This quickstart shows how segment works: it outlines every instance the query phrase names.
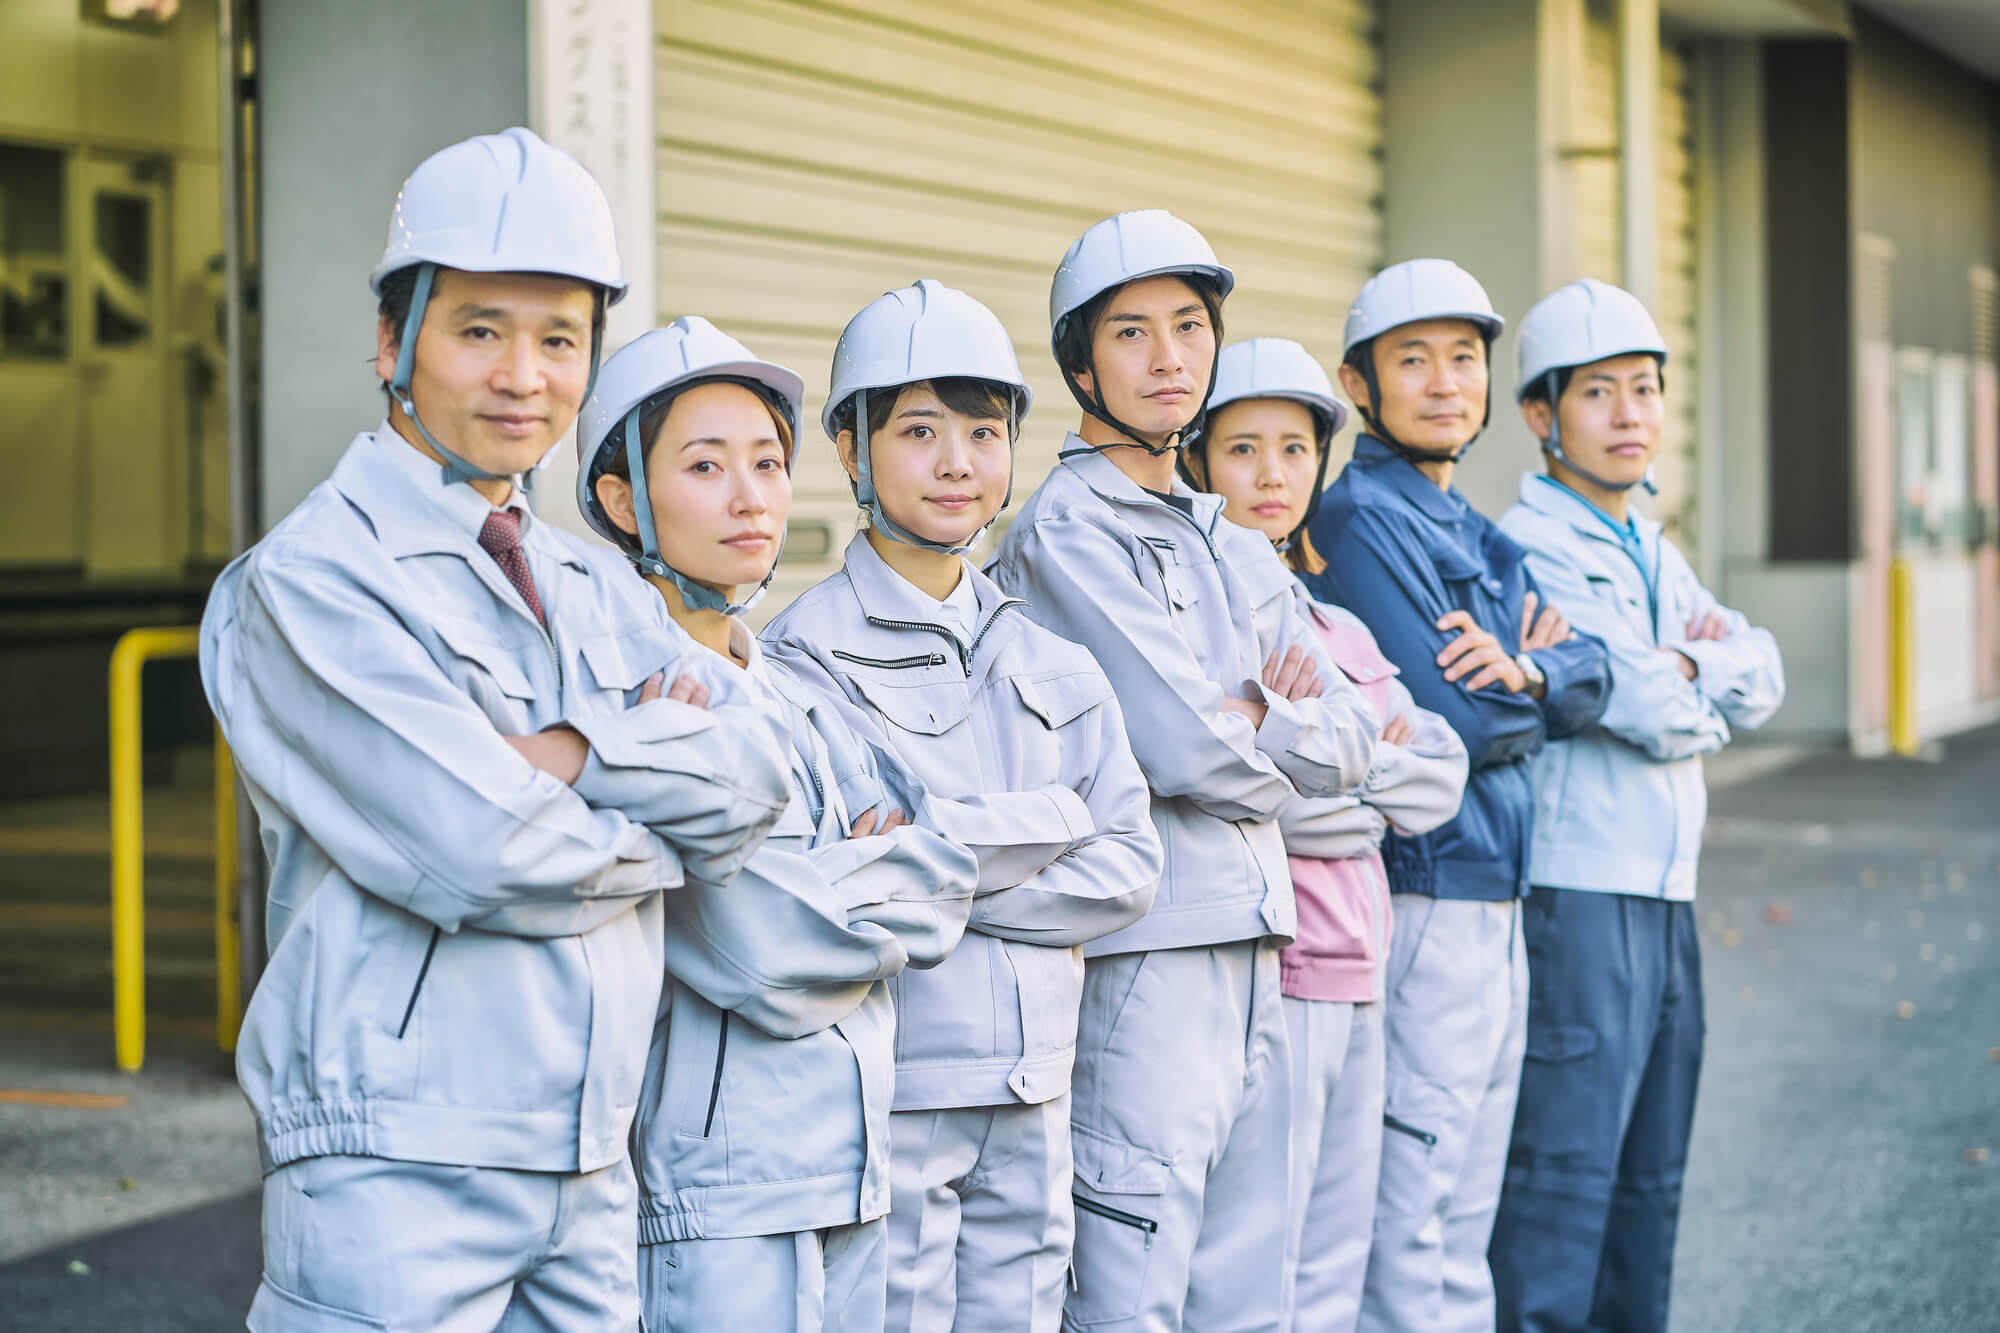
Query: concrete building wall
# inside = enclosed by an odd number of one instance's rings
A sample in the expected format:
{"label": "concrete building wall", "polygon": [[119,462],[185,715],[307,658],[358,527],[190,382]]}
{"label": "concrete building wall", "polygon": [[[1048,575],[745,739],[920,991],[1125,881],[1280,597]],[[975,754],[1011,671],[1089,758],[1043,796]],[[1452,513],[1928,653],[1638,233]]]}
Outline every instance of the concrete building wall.
{"label": "concrete building wall", "polygon": [[335,6],[312,0],[265,0],[260,9],[262,45],[262,275],[261,526],[268,527],[327,474],[352,435],[375,425],[386,409],[372,366],[376,319],[366,277],[380,255],[391,204],[407,171],[432,152],[463,137],[529,121],[527,7],[488,0],[347,0]]}
{"label": "concrete building wall", "polygon": [[1550,283],[1545,242],[1552,227],[1570,235],[1544,180],[1556,108],[1546,106],[1539,71],[1553,47],[1581,46],[1581,27],[1563,32],[1543,11],[1564,6],[1539,0],[1401,0],[1383,7],[1385,263],[1426,256],[1451,257],[1478,277],[1511,327],[1493,351],[1493,419],[1458,471],[1458,485],[1475,505],[1496,514],[1517,496],[1519,473],[1537,462],[1537,448],[1513,404],[1514,325]]}

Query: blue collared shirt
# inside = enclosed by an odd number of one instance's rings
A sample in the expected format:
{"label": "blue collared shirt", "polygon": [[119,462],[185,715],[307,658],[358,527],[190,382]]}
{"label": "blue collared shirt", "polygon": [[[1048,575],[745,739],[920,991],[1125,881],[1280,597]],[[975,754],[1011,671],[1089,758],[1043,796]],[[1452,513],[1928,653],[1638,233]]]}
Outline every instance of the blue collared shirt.
{"label": "blue collared shirt", "polygon": [[1324,496],[1310,534],[1328,568],[1304,581],[1317,597],[1347,608],[1363,619],[1421,707],[1442,714],[1466,743],[1472,770],[1460,816],[1427,836],[1389,838],[1383,850],[1394,890],[1468,899],[1506,899],[1526,893],[1533,804],[1527,760],[1549,739],[1568,737],[1594,726],[1607,704],[1610,676],[1603,643],[1586,634],[1531,654],[1548,680],[1544,699],[1512,693],[1497,684],[1469,690],[1465,678],[1447,683],[1436,658],[1457,635],[1437,628],[1437,621],[1453,610],[1465,610],[1511,654],[1519,650],[1523,599],[1530,591],[1542,596],[1525,565],[1525,552],[1454,489],[1442,489],[1380,441],[1365,434],[1357,441],[1353,458]]}
{"label": "blue collared shirt", "polygon": [[1635,515],[1629,511],[1622,523],[1579,492],[1552,476],[1538,473],[1532,480],[1552,487],[1580,503],[1603,524],[1634,564],[1646,586],[1650,602],[1657,608],[1657,581],[1653,558],[1649,558],[1644,540]]}

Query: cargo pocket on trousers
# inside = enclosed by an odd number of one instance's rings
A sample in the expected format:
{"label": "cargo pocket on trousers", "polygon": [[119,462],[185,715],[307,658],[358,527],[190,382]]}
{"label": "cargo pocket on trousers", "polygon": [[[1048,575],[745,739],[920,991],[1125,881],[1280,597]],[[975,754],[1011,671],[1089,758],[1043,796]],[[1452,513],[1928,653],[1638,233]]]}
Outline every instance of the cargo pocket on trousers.
{"label": "cargo pocket on trousers", "polygon": [[1073,1124],[1075,1232],[1070,1291],[1065,1306],[1065,1323],[1083,1326],[1128,1319],[1138,1314],[1145,1291],[1151,1254],[1158,1233],[1161,1204],[1171,1178],[1168,1162],[1150,1151]]}
{"label": "cargo pocket on trousers", "polygon": [[1377,1217],[1422,1217],[1430,1215],[1451,1192],[1458,1170],[1466,1114],[1450,1090],[1404,1069],[1390,1068],[1386,1080],[1377,1201]]}
{"label": "cargo pocket on trousers", "polygon": [[1599,1044],[1598,1032],[1584,1025],[1530,1025],[1508,1159],[1509,1167],[1537,1168],[1616,1165],[1610,1130],[1615,1128],[1616,1111],[1606,1101],[1619,1095],[1616,1086],[1604,1087],[1595,1057]]}
{"label": "cargo pocket on trousers", "polygon": [[261,1281],[246,1320],[249,1333],[352,1333],[356,1330],[387,1330],[386,1322],[312,1302],[277,1287],[267,1278]]}

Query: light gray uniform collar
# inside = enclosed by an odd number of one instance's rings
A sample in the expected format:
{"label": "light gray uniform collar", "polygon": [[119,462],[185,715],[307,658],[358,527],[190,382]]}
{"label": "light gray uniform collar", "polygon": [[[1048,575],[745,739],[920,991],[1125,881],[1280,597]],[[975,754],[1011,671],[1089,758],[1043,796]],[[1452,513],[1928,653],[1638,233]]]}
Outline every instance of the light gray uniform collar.
{"label": "light gray uniform collar", "polygon": [[973,646],[981,642],[988,627],[1007,605],[1017,603],[970,563],[965,561],[960,588],[969,587],[976,611],[963,636],[949,618],[939,614],[939,603],[915,587],[885,563],[862,532],[856,534],[845,552],[844,569],[865,618],[880,627],[923,627],[947,637],[957,645],[962,664],[970,671]]}
{"label": "light gray uniform collar", "polygon": [[[411,446],[386,421],[374,432],[356,436],[330,476],[333,486],[369,520],[378,541],[393,558],[424,554],[456,554],[470,560],[478,547],[478,533],[494,507],[468,485],[443,483],[438,465]],[[547,526],[533,519],[518,489],[507,505],[522,513],[522,545],[527,552],[587,573],[586,563],[552,536]]]}
{"label": "light gray uniform collar", "polygon": [[[1225,501],[1218,495],[1195,491],[1177,477],[1173,480],[1171,493],[1192,500],[1193,514],[1184,513],[1141,487],[1100,452],[1071,453],[1060,465],[1069,468],[1100,497],[1122,509],[1137,509],[1174,516],[1180,521],[1190,522],[1211,540]],[[1065,449],[1090,448],[1073,431],[1065,445]]]}

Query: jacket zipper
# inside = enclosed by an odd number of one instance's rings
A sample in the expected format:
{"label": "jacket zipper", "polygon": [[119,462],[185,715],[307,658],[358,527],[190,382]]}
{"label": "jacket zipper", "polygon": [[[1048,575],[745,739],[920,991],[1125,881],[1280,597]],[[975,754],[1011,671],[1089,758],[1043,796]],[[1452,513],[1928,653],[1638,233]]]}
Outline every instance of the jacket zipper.
{"label": "jacket zipper", "polygon": [[723,1074],[729,1024],[729,1011],[722,1011],[714,1073],[703,1133],[705,1138],[710,1136],[718,1103]]}
{"label": "jacket zipper", "polygon": [[[933,623],[886,619],[871,615],[865,616],[869,624],[883,628],[921,631],[936,634],[944,638],[956,649],[964,674],[969,678],[975,651],[994,623],[1011,607],[1027,605],[1024,599],[1008,598],[995,607],[969,645],[962,644],[949,629]],[[835,650],[835,656],[848,657],[845,653]]]}
{"label": "jacket zipper", "polygon": [[1385,1112],[1383,1118],[1383,1123],[1386,1128],[1419,1140],[1429,1147],[1434,1147],[1437,1142],[1437,1136],[1397,1117]]}
{"label": "jacket zipper", "polygon": [[975,636],[971,644],[965,651],[966,672],[969,678],[971,661],[979,645],[987,634],[1003,613],[1014,607],[1026,607],[1025,599],[1009,598],[998,604],[991,615]]}
{"label": "jacket zipper", "polygon": [[855,664],[885,669],[897,669],[943,665],[948,659],[941,653],[930,653],[891,659],[873,658],[834,649],[832,656]]}
{"label": "jacket zipper", "polygon": [[[551,632],[544,621],[536,617],[509,579],[505,585],[514,593],[518,611],[535,625],[549,653],[559,693],[563,687],[563,671],[560,657]],[[526,552],[523,546],[523,559],[526,560]],[[497,561],[493,565],[497,570]],[[546,605],[543,612],[546,616]]]}
{"label": "jacket zipper", "polygon": [[441,928],[434,926],[420,969],[407,1002],[405,1011],[396,1033],[399,1040],[404,1037],[413,1014],[415,1005],[425,980],[441,935]]}
{"label": "jacket zipper", "polygon": [[1073,1204],[1085,1211],[1137,1229],[1145,1233],[1145,1247],[1150,1250],[1153,1235],[1159,1230],[1157,1221],[1112,1207],[1073,1193]]}

